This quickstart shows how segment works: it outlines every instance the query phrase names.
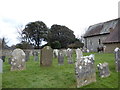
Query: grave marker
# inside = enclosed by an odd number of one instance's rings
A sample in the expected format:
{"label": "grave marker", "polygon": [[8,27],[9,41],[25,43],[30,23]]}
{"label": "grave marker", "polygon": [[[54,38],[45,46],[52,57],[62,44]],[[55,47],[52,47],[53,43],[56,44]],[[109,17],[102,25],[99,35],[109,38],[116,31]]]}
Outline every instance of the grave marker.
{"label": "grave marker", "polygon": [[98,67],[99,75],[101,78],[106,77],[108,77],[110,74],[109,70],[108,63],[104,63],[102,64],[100,63],[96,66]]}
{"label": "grave marker", "polygon": [[64,63],[64,55],[62,50],[59,50],[58,55],[58,63],[59,65],[63,65]]}
{"label": "grave marker", "polygon": [[45,66],[51,66],[52,64],[53,55],[53,51],[51,47],[49,46],[45,46],[41,51],[41,52],[40,56],[41,54],[40,59],[40,65]]}
{"label": "grave marker", "polygon": [[20,70],[24,70],[26,68],[25,61],[25,54],[23,50],[19,49],[15,49],[12,53],[11,67],[11,71]]}
{"label": "grave marker", "polygon": [[75,71],[77,82],[77,87],[79,87],[87,85],[93,82],[96,82],[96,77],[95,66],[93,60],[88,56],[84,56],[80,58],[82,59],[81,60],[77,60],[77,62],[75,64]]}

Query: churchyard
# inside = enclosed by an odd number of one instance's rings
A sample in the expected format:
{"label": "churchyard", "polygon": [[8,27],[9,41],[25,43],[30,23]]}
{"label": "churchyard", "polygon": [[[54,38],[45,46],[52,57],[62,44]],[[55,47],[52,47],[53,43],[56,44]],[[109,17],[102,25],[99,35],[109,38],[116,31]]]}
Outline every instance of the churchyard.
{"label": "churchyard", "polygon": [[[79,64],[80,66],[79,67],[83,66],[85,68],[89,68],[87,69],[83,69],[83,71],[81,70],[83,73],[79,72],[77,73],[78,79],[76,77],[76,71],[75,67],[76,57],[79,58],[79,56],[76,56],[75,50],[72,55],[73,56],[69,55],[71,56],[68,59],[67,56],[65,56],[63,58],[63,52],[59,51],[61,52],[58,54],[59,60],[55,55],[52,59],[52,62],[48,63],[45,61],[40,61],[40,58],[45,58],[45,60],[48,56],[50,60],[51,59],[49,55],[44,56],[46,57],[41,57],[40,53],[37,61],[34,56],[29,56],[29,58],[30,59],[26,60],[26,67],[22,68],[22,62],[24,65],[24,60],[22,59],[21,65],[17,65],[21,68],[16,68],[11,66],[8,61],[9,56],[5,58],[5,62],[3,64],[3,70],[2,77],[0,80],[2,79],[2,88],[118,88],[118,85],[120,85],[120,83],[118,83],[118,73],[116,70],[115,57],[114,53],[83,53],[83,56],[88,56],[91,54],[94,54],[95,58],[93,62],[91,63],[95,63],[92,66],[93,70],[93,74],[90,72],[89,71],[92,70],[90,65],[90,68],[84,66],[84,64]],[[106,63],[103,68],[104,68],[108,71],[106,76],[101,78],[101,73],[103,73],[105,74],[103,69],[98,69],[98,64],[101,63],[100,65],[104,63]],[[84,75],[85,71],[85,70],[89,70],[87,74]],[[92,75],[93,80],[90,79],[92,78],[88,76]],[[85,81],[83,80],[82,82],[81,78],[85,78]],[[42,54],[43,54],[47,52],[42,52]],[[61,61],[61,59],[64,59],[64,61]],[[105,65],[109,65],[107,67],[107,69]],[[86,82],[89,81],[88,83],[84,83],[84,82]],[[80,69],[78,67],[78,72]],[[80,84],[83,83],[83,84],[83,86]],[[82,59],[87,58],[85,57]],[[15,63],[15,60],[11,60],[14,61]],[[79,80],[79,82],[76,81]],[[70,58],[71,57],[72,57],[72,59]],[[100,72],[98,71],[101,70]],[[83,74],[83,76],[81,75]],[[21,70],[22,69],[24,70]],[[77,85],[78,84],[80,85]]]}

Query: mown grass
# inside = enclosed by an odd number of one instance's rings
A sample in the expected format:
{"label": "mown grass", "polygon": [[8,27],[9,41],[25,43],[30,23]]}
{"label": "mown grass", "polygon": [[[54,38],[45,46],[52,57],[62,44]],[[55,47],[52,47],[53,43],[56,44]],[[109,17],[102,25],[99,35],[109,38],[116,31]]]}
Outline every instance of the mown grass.
{"label": "mown grass", "polygon": [[[65,60],[64,65],[58,65],[58,62],[56,58],[53,59],[53,63],[51,67],[41,67],[39,63],[41,61],[34,61],[32,56],[31,56],[29,61],[26,64],[26,70],[20,71],[10,71],[10,65],[6,61],[3,66],[3,72],[4,72],[2,76],[2,87],[5,88],[76,88],[76,81],[74,68],[74,64],[67,64],[67,57],[65,57]],[[105,78],[100,78],[98,75],[98,71],[96,67],[96,77],[97,81],[86,86],[80,87],[83,88],[117,88],[118,86],[118,74],[115,70],[114,55],[115,54],[94,53],[95,55],[95,64],[97,65],[99,63],[108,62],[109,64],[110,73],[111,75],[109,77]],[[88,55],[92,53],[84,53],[84,55]],[[74,53],[74,61],[76,56]]]}

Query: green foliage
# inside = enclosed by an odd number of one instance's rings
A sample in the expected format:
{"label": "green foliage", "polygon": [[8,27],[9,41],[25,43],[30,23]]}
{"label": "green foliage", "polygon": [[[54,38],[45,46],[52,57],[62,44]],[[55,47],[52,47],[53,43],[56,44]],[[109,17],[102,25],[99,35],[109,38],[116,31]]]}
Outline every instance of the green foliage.
{"label": "green foliage", "polygon": [[46,25],[41,21],[37,21],[35,22],[31,22],[26,25],[24,30],[22,32],[23,36],[23,40],[24,40],[28,42],[30,42],[36,46],[38,47],[36,48],[40,48],[40,45],[43,40],[45,40],[43,41],[47,40],[48,29]]}
{"label": "green foliage", "polygon": [[[75,75],[74,64],[71,64],[71,65],[67,63],[67,57],[65,57],[65,60],[64,65],[58,65],[57,57],[53,59],[53,63],[51,67],[40,67],[39,63],[40,61],[37,62],[33,61],[33,57],[30,57],[30,59],[27,63],[26,61],[26,66],[27,66],[26,70],[22,71],[15,71],[11,72],[10,69],[10,65],[6,61],[3,66],[3,72],[4,72],[2,76],[3,79],[2,83],[2,87],[5,88],[76,88],[76,80]],[[86,86],[80,88],[83,88],[117,88],[118,86],[118,74],[115,70],[115,67],[114,54],[98,53],[93,53],[91,54],[95,54],[95,65],[97,65],[99,63],[108,62],[109,64],[110,74],[111,74],[110,76],[105,78],[100,78],[98,75],[98,71],[96,66],[96,77],[97,81]],[[76,55],[74,53],[73,57],[75,62]],[[84,53],[84,55],[89,55],[92,53]]]}
{"label": "green foliage", "polygon": [[29,42],[22,41],[22,42],[18,44],[15,46],[16,48],[25,49],[33,49],[33,46],[28,43]]}
{"label": "green foliage", "polygon": [[74,43],[68,45],[68,48],[72,48],[75,49],[79,48],[83,48],[84,44],[78,39],[76,38],[74,42]]}
{"label": "green foliage", "polygon": [[61,45],[59,41],[54,41],[56,42],[52,42],[51,47],[54,49],[60,49],[61,47]]}
{"label": "green foliage", "polygon": [[56,41],[59,41],[60,45],[61,43],[61,48],[67,48],[67,44],[68,45],[74,42],[75,41],[75,37],[74,32],[67,27],[65,26],[58,25],[54,24],[56,25],[52,25],[48,36],[49,38],[49,42],[51,46],[51,42],[52,43]]}

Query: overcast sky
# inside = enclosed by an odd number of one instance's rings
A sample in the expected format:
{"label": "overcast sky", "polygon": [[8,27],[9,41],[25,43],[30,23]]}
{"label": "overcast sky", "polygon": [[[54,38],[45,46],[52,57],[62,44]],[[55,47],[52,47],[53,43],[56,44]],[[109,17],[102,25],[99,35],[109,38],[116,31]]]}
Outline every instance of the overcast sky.
{"label": "overcast sky", "polygon": [[11,45],[15,44],[19,42],[18,38],[17,40],[18,35],[16,27],[20,26],[21,25],[25,26],[28,23],[33,21],[37,21],[39,20],[44,22],[49,28],[54,24],[64,25],[73,30],[76,37],[81,36],[90,25],[96,24],[98,23],[107,21],[118,18],[118,4],[119,0],[0,0],[0,37],[4,37],[8,38],[9,42],[8,44]]}

